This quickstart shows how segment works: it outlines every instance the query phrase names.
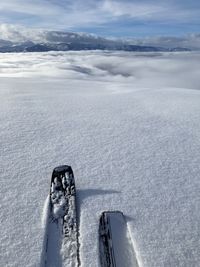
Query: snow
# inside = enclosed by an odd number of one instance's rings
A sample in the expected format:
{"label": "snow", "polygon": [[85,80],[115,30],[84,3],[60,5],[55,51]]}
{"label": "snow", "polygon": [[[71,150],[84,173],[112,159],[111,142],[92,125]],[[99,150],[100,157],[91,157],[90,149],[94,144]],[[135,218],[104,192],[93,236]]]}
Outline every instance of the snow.
{"label": "snow", "polygon": [[60,185],[60,183],[56,177],[55,180],[55,184],[52,184],[51,187],[51,200],[53,205],[52,210],[52,214],[55,219],[62,218],[64,215],[67,208],[67,205],[65,197],[63,192],[57,189]]}
{"label": "snow", "polygon": [[44,205],[41,218],[42,227],[45,229],[46,229],[48,219],[49,215],[50,201],[50,195],[48,195],[44,203]]}
{"label": "snow", "polygon": [[200,245],[200,199],[199,195],[200,187],[200,123],[200,72],[199,67],[200,53],[115,53],[94,51],[90,52],[84,52],[12,54],[0,54],[0,141],[1,160],[0,175],[1,179],[0,196],[0,266],[40,266],[45,231],[41,221],[45,201],[49,192],[51,174],[54,167],[63,164],[71,165],[75,175],[79,207],[80,237],[80,258],[82,266],[99,266],[98,249],[98,221],[102,210],[121,210],[126,216],[131,236],[139,263],[139,267],[198,266],[200,259],[199,249]]}

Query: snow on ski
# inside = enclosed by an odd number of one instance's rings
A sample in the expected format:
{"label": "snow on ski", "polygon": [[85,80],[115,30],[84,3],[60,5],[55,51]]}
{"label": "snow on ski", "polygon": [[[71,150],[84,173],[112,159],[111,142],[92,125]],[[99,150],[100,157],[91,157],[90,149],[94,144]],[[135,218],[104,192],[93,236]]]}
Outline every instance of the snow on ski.
{"label": "snow on ski", "polygon": [[50,190],[49,209],[48,218],[47,218],[45,246],[43,254],[43,266],[48,267],[74,267],[79,266],[79,262],[78,249],[79,248],[78,241],[77,221],[76,214],[76,193],[74,177],[73,172],[71,167],[66,165],[61,166],[57,167],[53,170]]}
{"label": "snow on ski", "polygon": [[118,211],[106,211],[101,214],[99,225],[99,247],[101,267],[138,267],[138,265],[136,257],[128,230],[126,221],[124,216],[122,212]]}

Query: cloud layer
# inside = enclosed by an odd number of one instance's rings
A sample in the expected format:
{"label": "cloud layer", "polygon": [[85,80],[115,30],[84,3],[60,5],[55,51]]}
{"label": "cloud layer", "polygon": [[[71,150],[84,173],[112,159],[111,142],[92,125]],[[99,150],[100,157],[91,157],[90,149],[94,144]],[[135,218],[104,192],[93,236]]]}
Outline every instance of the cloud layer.
{"label": "cloud layer", "polygon": [[180,53],[176,54],[172,53],[140,53],[114,52],[110,53],[102,52],[89,52],[84,51],[80,52],[57,52],[41,53],[19,54],[0,54],[0,77],[56,77],[60,79],[88,80],[105,82],[105,85],[112,89],[112,84],[115,83],[115,91],[118,83],[120,88],[122,82],[125,87],[136,89],[141,87],[148,88],[176,87],[181,88],[200,89],[200,74],[199,67],[200,55],[197,53]]}

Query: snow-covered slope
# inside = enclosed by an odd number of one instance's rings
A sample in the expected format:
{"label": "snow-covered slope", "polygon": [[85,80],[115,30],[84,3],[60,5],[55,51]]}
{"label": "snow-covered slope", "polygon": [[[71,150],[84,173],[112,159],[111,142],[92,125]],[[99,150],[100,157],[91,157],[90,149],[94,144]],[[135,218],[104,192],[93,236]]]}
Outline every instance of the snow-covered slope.
{"label": "snow-covered slope", "polygon": [[98,266],[98,221],[102,210],[121,210],[126,216],[139,267],[158,267],[174,266],[195,267],[199,265],[200,229],[199,195],[200,187],[200,137],[200,84],[199,65],[200,55],[192,53],[164,54],[152,54],[81,52],[55,53],[15,54],[0,54],[0,81],[0,160],[1,164],[0,173],[1,180],[0,193],[0,266],[40,266],[43,240],[45,230],[40,218],[46,213],[44,204],[49,191],[51,172],[54,167],[61,164],[72,165],[75,175],[79,207],[80,231],[80,254],[82,266]]}

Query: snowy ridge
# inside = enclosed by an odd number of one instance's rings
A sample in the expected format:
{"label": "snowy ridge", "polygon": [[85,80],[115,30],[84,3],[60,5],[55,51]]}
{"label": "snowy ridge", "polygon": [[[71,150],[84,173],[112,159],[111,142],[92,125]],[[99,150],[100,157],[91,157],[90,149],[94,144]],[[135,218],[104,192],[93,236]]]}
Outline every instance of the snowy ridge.
{"label": "snowy ridge", "polygon": [[45,201],[42,214],[41,220],[42,226],[42,228],[46,229],[46,228],[48,221],[50,209],[50,196],[48,195]]}
{"label": "snowy ridge", "polygon": [[127,238],[128,238],[130,243],[132,244],[135,256],[136,261],[138,265],[138,267],[143,267],[142,259],[141,258],[138,247],[137,248],[137,244],[133,236],[132,237],[132,232],[128,223],[127,221]]}

